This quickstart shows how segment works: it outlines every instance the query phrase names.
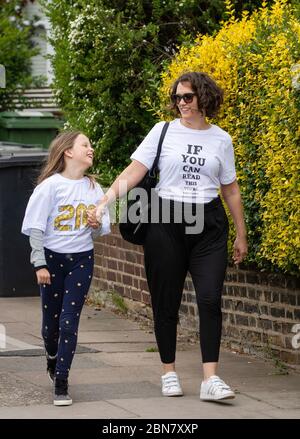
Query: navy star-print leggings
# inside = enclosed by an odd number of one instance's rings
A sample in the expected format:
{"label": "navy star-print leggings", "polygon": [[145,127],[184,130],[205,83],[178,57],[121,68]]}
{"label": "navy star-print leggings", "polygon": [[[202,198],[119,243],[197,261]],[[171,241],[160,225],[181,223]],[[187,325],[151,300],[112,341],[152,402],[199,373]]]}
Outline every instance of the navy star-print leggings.
{"label": "navy star-print leggings", "polygon": [[93,250],[83,252],[68,254],[55,252],[45,248],[45,255],[47,264],[51,277],[51,285],[41,285],[40,287],[42,306],[42,336],[44,341],[46,352],[51,356],[57,355],[57,363],[55,372],[55,376],[59,378],[67,379],[76,348],[79,322],[82,309],[92,280],[94,260]]}

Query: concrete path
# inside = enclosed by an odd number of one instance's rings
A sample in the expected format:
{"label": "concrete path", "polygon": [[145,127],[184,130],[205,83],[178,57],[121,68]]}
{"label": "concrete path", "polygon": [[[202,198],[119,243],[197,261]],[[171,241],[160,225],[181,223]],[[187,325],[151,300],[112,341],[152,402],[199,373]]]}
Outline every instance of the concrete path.
{"label": "concrete path", "polygon": [[221,352],[219,375],[237,392],[236,399],[231,402],[216,403],[200,402],[199,397],[199,388],[201,381],[201,365],[198,345],[178,345],[177,366],[185,397],[173,398],[162,397],[160,391],[160,379],[161,371],[158,353],[147,351],[156,346],[153,333],[140,328],[139,324],[106,310],[96,310],[90,306],[85,306],[82,314],[79,333],[79,341],[70,376],[70,391],[74,404],[69,407],[54,407],[52,403],[52,388],[45,371],[45,361],[40,333],[40,307],[39,298],[33,298],[0,298],[0,334],[6,331],[7,341],[6,348],[0,336],[0,419],[48,419],[52,418],[61,419],[71,418],[86,419],[208,419],[300,418],[300,375],[292,372],[287,375],[280,375],[277,369],[271,364],[255,358],[226,351]]}

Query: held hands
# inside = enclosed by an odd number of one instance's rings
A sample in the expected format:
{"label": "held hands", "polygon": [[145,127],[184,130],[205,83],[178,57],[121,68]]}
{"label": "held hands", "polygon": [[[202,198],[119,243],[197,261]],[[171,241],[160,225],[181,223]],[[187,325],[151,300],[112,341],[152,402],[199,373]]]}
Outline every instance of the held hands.
{"label": "held hands", "polygon": [[236,265],[243,261],[243,260],[246,256],[248,252],[248,248],[247,241],[246,237],[241,237],[237,236],[234,242],[234,249],[233,256],[234,264]]}
{"label": "held hands", "polygon": [[105,202],[102,202],[97,206],[96,211],[96,218],[100,223],[102,220],[102,218],[105,212],[106,205]]}
{"label": "held hands", "polygon": [[96,208],[88,210],[87,211],[87,219],[88,225],[94,229],[98,229],[101,224],[101,217],[99,221],[98,220],[96,215],[97,209]]}
{"label": "held hands", "polygon": [[36,271],[37,282],[39,285],[42,284],[51,284],[51,277],[49,271],[45,268],[41,268],[41,269]]}
{"label": "held hands", "polygon": [[88,225],[94,228],[98,228],[99,226],[102,222],[102,217],[103,217],[106,205],[104,203],[100,203],[95,209],[89,210],[87,212]]}

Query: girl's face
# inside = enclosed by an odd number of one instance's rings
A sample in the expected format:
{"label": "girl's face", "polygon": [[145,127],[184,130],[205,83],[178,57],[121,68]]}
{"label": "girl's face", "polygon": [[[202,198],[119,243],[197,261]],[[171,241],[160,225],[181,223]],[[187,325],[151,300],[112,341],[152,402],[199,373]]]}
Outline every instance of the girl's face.
{"label": "girl's face", "polygon": [[199,118],[200,113],[198,107],[197,97],[189,82],[184,82],[178,84],[174,98],[175,99],[182,118],[185,119],[194,119],[195,117]]}
{"label": "girl's face", "polygon": [[84,134],[79,134],[75,139],[73,147],[67,150],[67,156],[72,159],[73,163],[77,164],[83,168],[87,169],[93,165],[93,159],[94,151],[92,147],[88,138]]}

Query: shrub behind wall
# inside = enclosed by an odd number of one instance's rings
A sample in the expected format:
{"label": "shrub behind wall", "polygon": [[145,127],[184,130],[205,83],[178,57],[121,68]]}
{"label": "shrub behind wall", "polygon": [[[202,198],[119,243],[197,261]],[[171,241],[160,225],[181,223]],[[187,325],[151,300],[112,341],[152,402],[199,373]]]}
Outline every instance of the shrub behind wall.
{"label": "shrub behind wall", "polygon": [[[52,44],[55,50],[52,59],[55,74],[54,86],[59,104],[62,109],[69,124],[84,131],[91,139],[96,148],[95,169],[104,185],[110,184],[117,173],[128,164],[130,155],[155,122],[154,115],[145,108],[144,100],[147,95],[152,103],[157,99],[157,90],[163,65],[170,61],[181,43],[188,45],[192,42],[198,32],[211,34],[220,27],[219,22],[225,15],[224,0],[163,0],[51,0],[40,0],[48,12],[53,32]],[[239,12],[247,5],[252,8],[260,4],[260,0],[246,2],[234,0]]]}

